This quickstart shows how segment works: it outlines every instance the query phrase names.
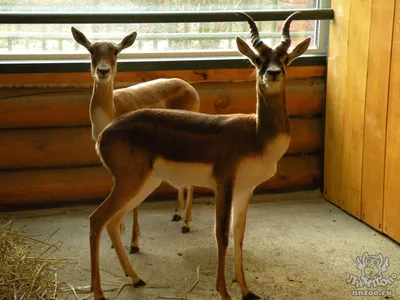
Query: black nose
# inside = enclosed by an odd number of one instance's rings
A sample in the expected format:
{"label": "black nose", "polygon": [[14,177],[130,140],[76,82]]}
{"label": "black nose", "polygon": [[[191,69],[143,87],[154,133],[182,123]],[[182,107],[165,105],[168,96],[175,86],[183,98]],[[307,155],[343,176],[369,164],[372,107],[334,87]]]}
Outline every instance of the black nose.
{"label": "black nose", "polygon": [[271,76],[275,77],[281,74],[282,71],[279,69],[275,69],[275,68],[273,69],[267,69],[267,73]]}
{"label": "black nose", "polygon": [[99,67],[98,69],[98,73],[99,71],[103,76],[110,72],[110,68],[108,67]]}

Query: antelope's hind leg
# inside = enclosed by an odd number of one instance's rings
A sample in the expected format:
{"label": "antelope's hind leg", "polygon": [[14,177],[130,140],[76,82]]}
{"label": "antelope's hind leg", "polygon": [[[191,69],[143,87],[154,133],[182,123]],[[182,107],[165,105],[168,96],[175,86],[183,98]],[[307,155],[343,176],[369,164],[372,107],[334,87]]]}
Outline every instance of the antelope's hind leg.
{"label": "antelope's hind leg", "polygon": [[125,276],[129,276],[132,280],[132,281],[138,283],[142,281],[134,271],[130,265],[129,259],[123,245],[119,231],[119,225],[125,214],[125,211],[122,212],[113,217],[107,225],[107,230],[111,240],[113,244],[123,270],[124,270]]}
{"label": "antelope's hind leg", "polygon": [[[115,183],[109,195],[90,216],[90,250],[91,272],[91,289],[94,294],[94,300],[101,300],[105,299],[101,288],[101,281],[99,267],[100,269],[99,256],[100,240],[101,234],[105,226],[115,226],[116,230],[111,232],[110,238],[118,254],[120,245],[118,243],[117,238],[119,238],[120,243],[122,243],[120,230],[120,226],[124,211],[129,203],[129,199],[131,195],[131,191],[121,188],[124,186]],[[107,224],[114,219],[114,221],[109,225]],[[118,215],[118,218],[114,217]]]}
{"label": "antelope's hind leg", "polygon": [[139,187],[139,191],[135,194],[131,194],[131,198],[126,201],[127,205],[117,214],[113,217],[107,225],[107,230],[112,241],[115,246],[116,251],[121,265],[125,273],[125,275],[130,277],[135,287],[141,286],[145,284],[134,271],[128,255],[124,248],[123,243],[121,237],[119,233],[119,225],[121,221],[128,211],[137,206],[160,185],[161,181],[151,177],[146,178]]}
{"label": "antelope's hind leg", "polygon": [[[139,242],[140,230],[138,218],[138,209],[137,207],[133,209],[132,216],[133,219],[132,224],[132,229],[130,247],[130,254],[133,254],[139,252]],[[122,218],[120,225],[119,224],[120,232],[121,237],[125,231],[125,227],[123,219]],[[112,242],[111,247],[111,248],[115,248]]]}
{"label": "antelope's hind leg", "polygon": [[185,213],[184,225],[182,228],[182,233],[184,234],[190,232],[190,223],[192,220],[192,210],[193,192],[193,187],[189,186],[187,189],[187,195]]}
{"label": "antelope's hind leg", "polygon": [[[124,233],[126,228],[125,227],[124,221],[122,220],[119,227],[120,227],[120,231],[121,237]],[[114,249],[114,246],[111,242],[111,248]]]}
{"label": "antelope's hind leg", "polygon": [[172,219],[172,222],[179,222],[182,218],[182,214],[184,206],[185,206],[184,201],[184,188],[179,186],[180,187],[176,186],[176,187],[178,191],[177,203],[177,207],[175,210],[175,212]]}
{"label": "antelope's hind leg", "polygon": [[158,187],[161,181],[147,176],[141,179],[134,175],[132,176],[120,176],[123,178],[135,179],[127,185],[124,181],[120,182],[116,178],[114,186],[110,194],[107,198],[96,210],[90,217],[90,247],[91,269],[91,286],[94,293],[95,300],[100,300],[105,299],[101,287],[99,264],[99,257],[100,235],[106,225],[111,240],[114,246],[121,265],[126,275],[130,277],[135,287],[137,287],[145,284],[134,271],[127,254],[124,248],[120,233],[120,224],[126,213],[136,207],[151,193]]}
{"label": "antelope's hind leg", "polygon": [[139,242],[140,230],[138,216],[138,209],[137,207],[133,209],[133,220],[132,233],[130,245],[130,254],[136,253],[139,252]]}

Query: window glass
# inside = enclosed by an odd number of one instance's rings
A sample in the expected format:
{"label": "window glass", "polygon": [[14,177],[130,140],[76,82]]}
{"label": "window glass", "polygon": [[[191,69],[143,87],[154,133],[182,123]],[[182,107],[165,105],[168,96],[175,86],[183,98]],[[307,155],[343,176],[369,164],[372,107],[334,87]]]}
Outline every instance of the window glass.
{"label": "window glass", "polygon": [[[240,36],[245,39],[250,39],[249,27],[247,22],[215,22],[207,23],[108,24],[0,24],[0,55],[7,57],[37,55],[43,59],[46,55],[61,58],[70,55],[81,55],[86,54],[86,50],[74,41],[71,34],[70,27],[74,26],[85,34],[90,41],[107,40],[117,42],[133,31],[137,31],[138,35],[136,41],[132,47],[123,51],[125,56],[145,57],[154,56],[233,55],[237,55],[235,37]],[[278,10],[289,9],[308,9],[320,7],[320,0],[148,0],[84,0],[0,0],[0,11],[25,12],[132,12],[158,12],[244,10],[274,9]],[[317,21],[299,21],[292,21],[291,32],[293,45],[307,36],[312,36],[311,50],[318,50],[318,41],[320,33]],[[257,22],[261,36],[267,44],[274,45],[279,42],[282,21]]]}

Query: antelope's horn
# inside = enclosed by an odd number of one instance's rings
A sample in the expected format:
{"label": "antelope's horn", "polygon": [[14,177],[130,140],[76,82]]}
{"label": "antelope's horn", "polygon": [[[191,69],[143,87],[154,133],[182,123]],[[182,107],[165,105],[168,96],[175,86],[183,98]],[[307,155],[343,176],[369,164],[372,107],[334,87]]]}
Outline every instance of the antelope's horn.
{"label": "antelope's horn", "polygon": [[295,12],[292,14],[286,19],[282,28],[281,40],[281,44],[278,46],[286,49],[285,50],[286,52],[289,48],[291,44],[290,31],[290,26],[293,19],[295,15],[299,14],[301,12]]}
{"label": "antelope's horn", "polygon": [[266,46],[259,36],[259,32],[254,20],[247,14],[243,12],[236,12],[236,15],[240,15],[244,17],[248,22],[250,26],[251,30],[251,41],[254,48],[257,49],[261,46]]}

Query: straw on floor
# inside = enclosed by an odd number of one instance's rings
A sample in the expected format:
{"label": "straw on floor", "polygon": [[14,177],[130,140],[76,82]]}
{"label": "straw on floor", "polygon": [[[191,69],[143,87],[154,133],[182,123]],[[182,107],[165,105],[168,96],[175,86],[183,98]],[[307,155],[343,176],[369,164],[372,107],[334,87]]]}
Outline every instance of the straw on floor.
{"label": "straw on floor", "polygon": [[49,242],[53,234],[43,237],[36,237],[28,235],[20,229],[13,228],[13,222],[11,221],[0,226],[0,299],[16,299],[20,300],[35,299],[58,299],[62,286],[66,284],[58,281],[57,274],[57,270],[64,260],[62,259],[51,258],[52,253],[60,248],[61,242],[53,243]]}

